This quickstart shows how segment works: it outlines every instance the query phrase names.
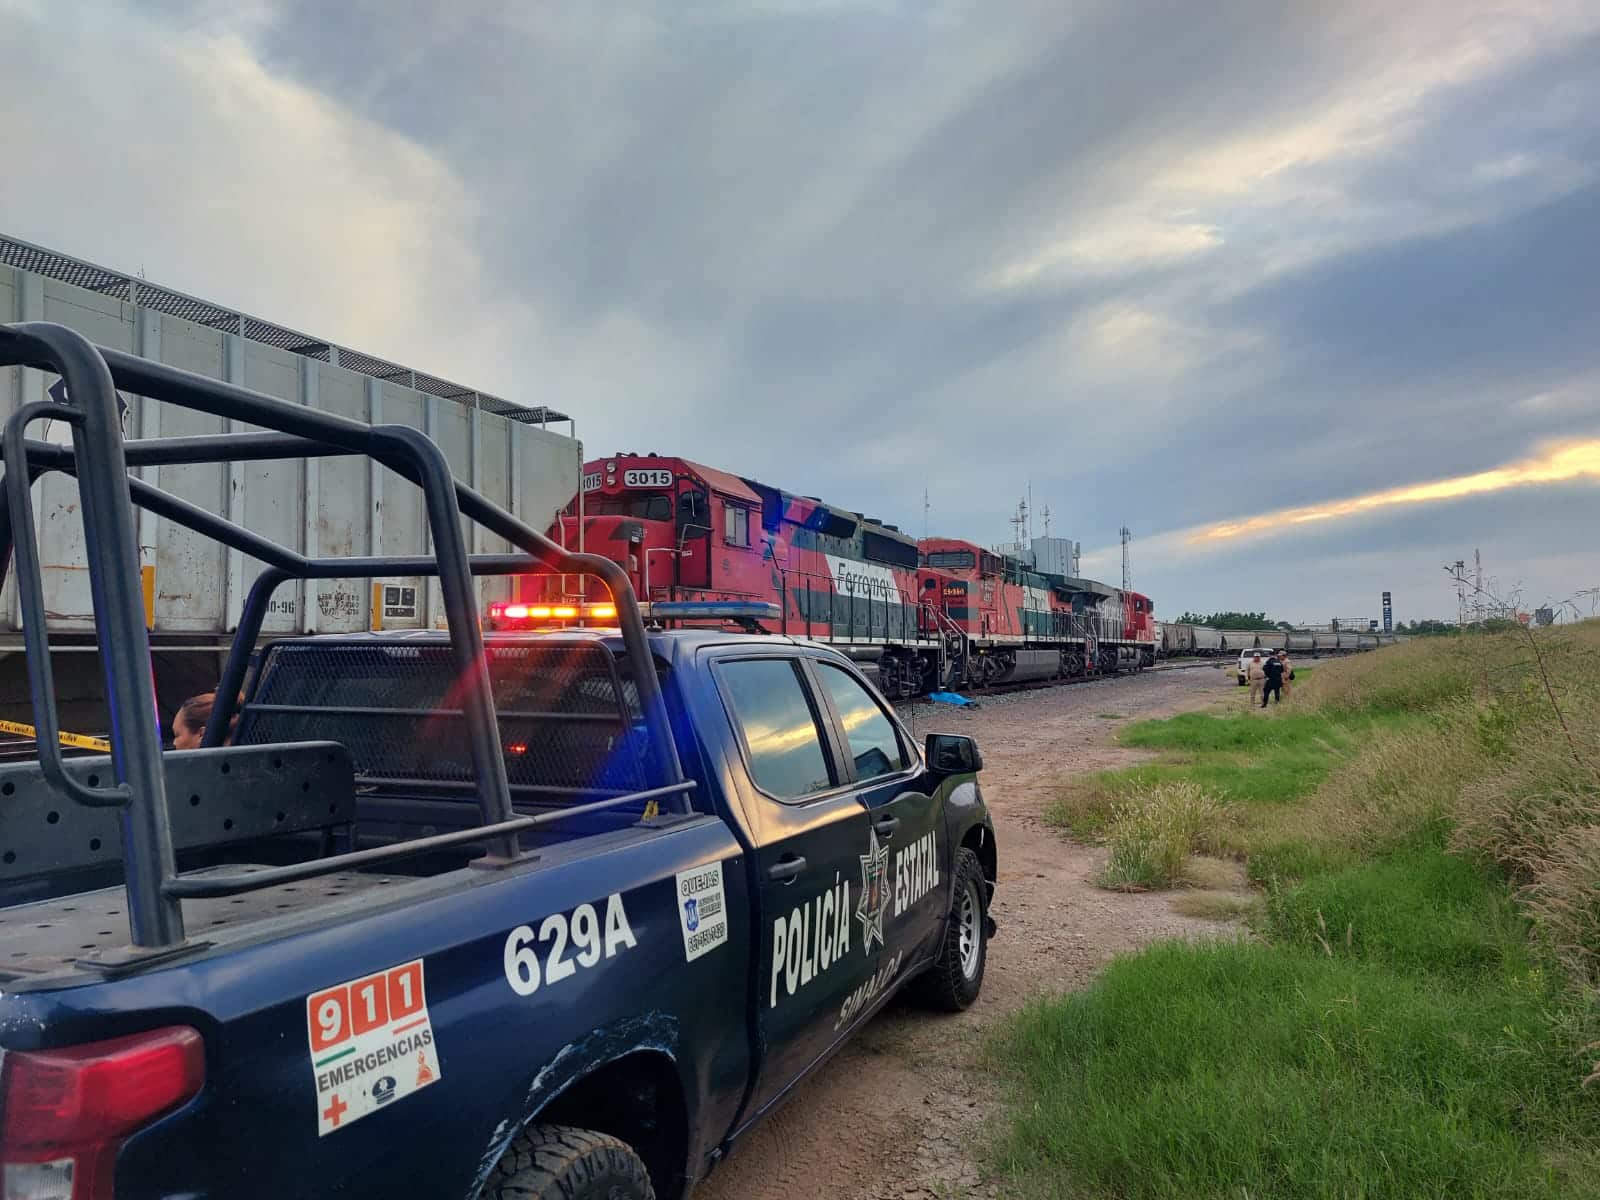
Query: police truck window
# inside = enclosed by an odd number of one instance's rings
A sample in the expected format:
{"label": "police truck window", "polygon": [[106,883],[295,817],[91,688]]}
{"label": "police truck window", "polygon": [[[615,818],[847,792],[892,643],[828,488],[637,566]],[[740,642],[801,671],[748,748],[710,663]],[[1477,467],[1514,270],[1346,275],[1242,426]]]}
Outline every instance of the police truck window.
{"label": "police truck window", "polygon": [[875,700],[855,679],[842,669],[825,663],[818,663],[818,674],[830,693],[844,729],[859,782],[905,769],[906,757],[892,723]]}
{"label": "police truck window", "polygon": [[722,687],[742,733],[749,753],[752,778],[762,789],[780,798],[797,798],[826,790],[833,785],[819,729],[792,659],[760,659],[723,663],[719,669]]}

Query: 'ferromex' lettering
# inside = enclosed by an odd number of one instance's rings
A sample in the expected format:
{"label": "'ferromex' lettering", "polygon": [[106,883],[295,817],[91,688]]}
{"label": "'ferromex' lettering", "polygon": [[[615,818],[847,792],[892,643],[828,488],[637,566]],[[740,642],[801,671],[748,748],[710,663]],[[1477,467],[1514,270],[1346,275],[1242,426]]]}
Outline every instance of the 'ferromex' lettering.
{"label": "'ferromex' lettering", "polygon": [[895,891],[894,915],[898,917],[939,886],[940,878],[936,832],[930,832],[896,852],[894,865]]}

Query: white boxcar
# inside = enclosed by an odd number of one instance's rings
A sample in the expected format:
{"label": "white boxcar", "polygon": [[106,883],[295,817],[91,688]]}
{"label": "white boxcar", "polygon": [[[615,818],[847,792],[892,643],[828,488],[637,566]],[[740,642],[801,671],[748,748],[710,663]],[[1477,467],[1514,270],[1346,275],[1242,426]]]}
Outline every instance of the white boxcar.
{"label": "white boxcar", "polygon": [[[407,424],[425,431],[441,446],[456,476],[541,531],[580,488],[581,443],[527,421],[567,417],[519,406],[301,335],[158,288],[0,237],[0,260],[37,266],[38,271],[0,265],[0,320],[43,320],[70,326],[97,343],[365,422]],[[145,479],[189,501],[307,555],[424,554],[430,550],[420,489],[360,457],[144,468]],[[194,646],[217,644],[234,628],[259,564],[198,534],[143,512],[137,527],[157,646],[177,640]],[[280,587],[264,629],[270,634],[443,625],[443,607],[436,580],[400,578],[291,581]],[[74,480],[52,473],[34,489],[37,524],[51,632],[88,634],[94,626]],[[127,432],[134,438],[223,432],[221,419],[131,396]],[[38,370],[0,370],[0,421],[23,402],[44,398],[51,378]],[[10,575],[0,596],[0,650],[20,648],[20,612]],[[504,552],[507,543],[469,524],[474,552]],[[480,604],[509,594],[508,579],[480,579]],[[28,431],[35,438],[66,442],[63,424],[37,422]]]}

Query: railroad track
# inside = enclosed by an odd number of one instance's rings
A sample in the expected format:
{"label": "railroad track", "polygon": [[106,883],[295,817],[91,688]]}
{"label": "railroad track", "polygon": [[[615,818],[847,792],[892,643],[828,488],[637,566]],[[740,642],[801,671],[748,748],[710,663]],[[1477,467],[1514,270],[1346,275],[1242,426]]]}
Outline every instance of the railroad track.
{"label": "railroad track", "polygon": [[[1205,667],[1225,667],[1230,660],[1222,658],[1197,658],[1158,664],[1138,672],[1126,671],[1111,674],[1061,678],[997,684],[958,693],[976,701],[987,696],[995,696],[1050,689],[1066,686],[1110,682],[1130,677],[1136,674],[1193,669]],[[897,708],[918,705],[930,705],[934,703],[925,695],[892,702]]]}
{"label": "railroad track", "polygon": [[[1134,674],[1195,669],[1207,667],[1226,670],[1231,668],[1234,660],[1229,655],[1179,660],[1161,663],[1138,672],[1123,671],[1114,674],[1027,681],[1007,684],[1003,683],[959,693],[977,701],[986,696],[995,696],[1100,682],[1112,682],[1129,677]],[[896,708],[935,703],[925,695],[893,702]],[[1297,660],[1303,663],[1318,662],[1344,656],[1343,655],[1307,655]]]}

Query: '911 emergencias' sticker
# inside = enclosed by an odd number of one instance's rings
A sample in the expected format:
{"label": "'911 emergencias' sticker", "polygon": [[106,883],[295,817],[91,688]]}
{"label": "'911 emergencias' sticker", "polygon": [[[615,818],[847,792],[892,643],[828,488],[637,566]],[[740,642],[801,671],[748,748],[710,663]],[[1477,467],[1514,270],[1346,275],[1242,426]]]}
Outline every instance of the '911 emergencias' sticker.
{"label": "'911 emergencias' sticker", "polygon": [[426,1002],[423,960],[420,959],[314,993],[306,1001],[311,1064],[316,1087],[319,1137],[337,1130],[442,1078]]}

